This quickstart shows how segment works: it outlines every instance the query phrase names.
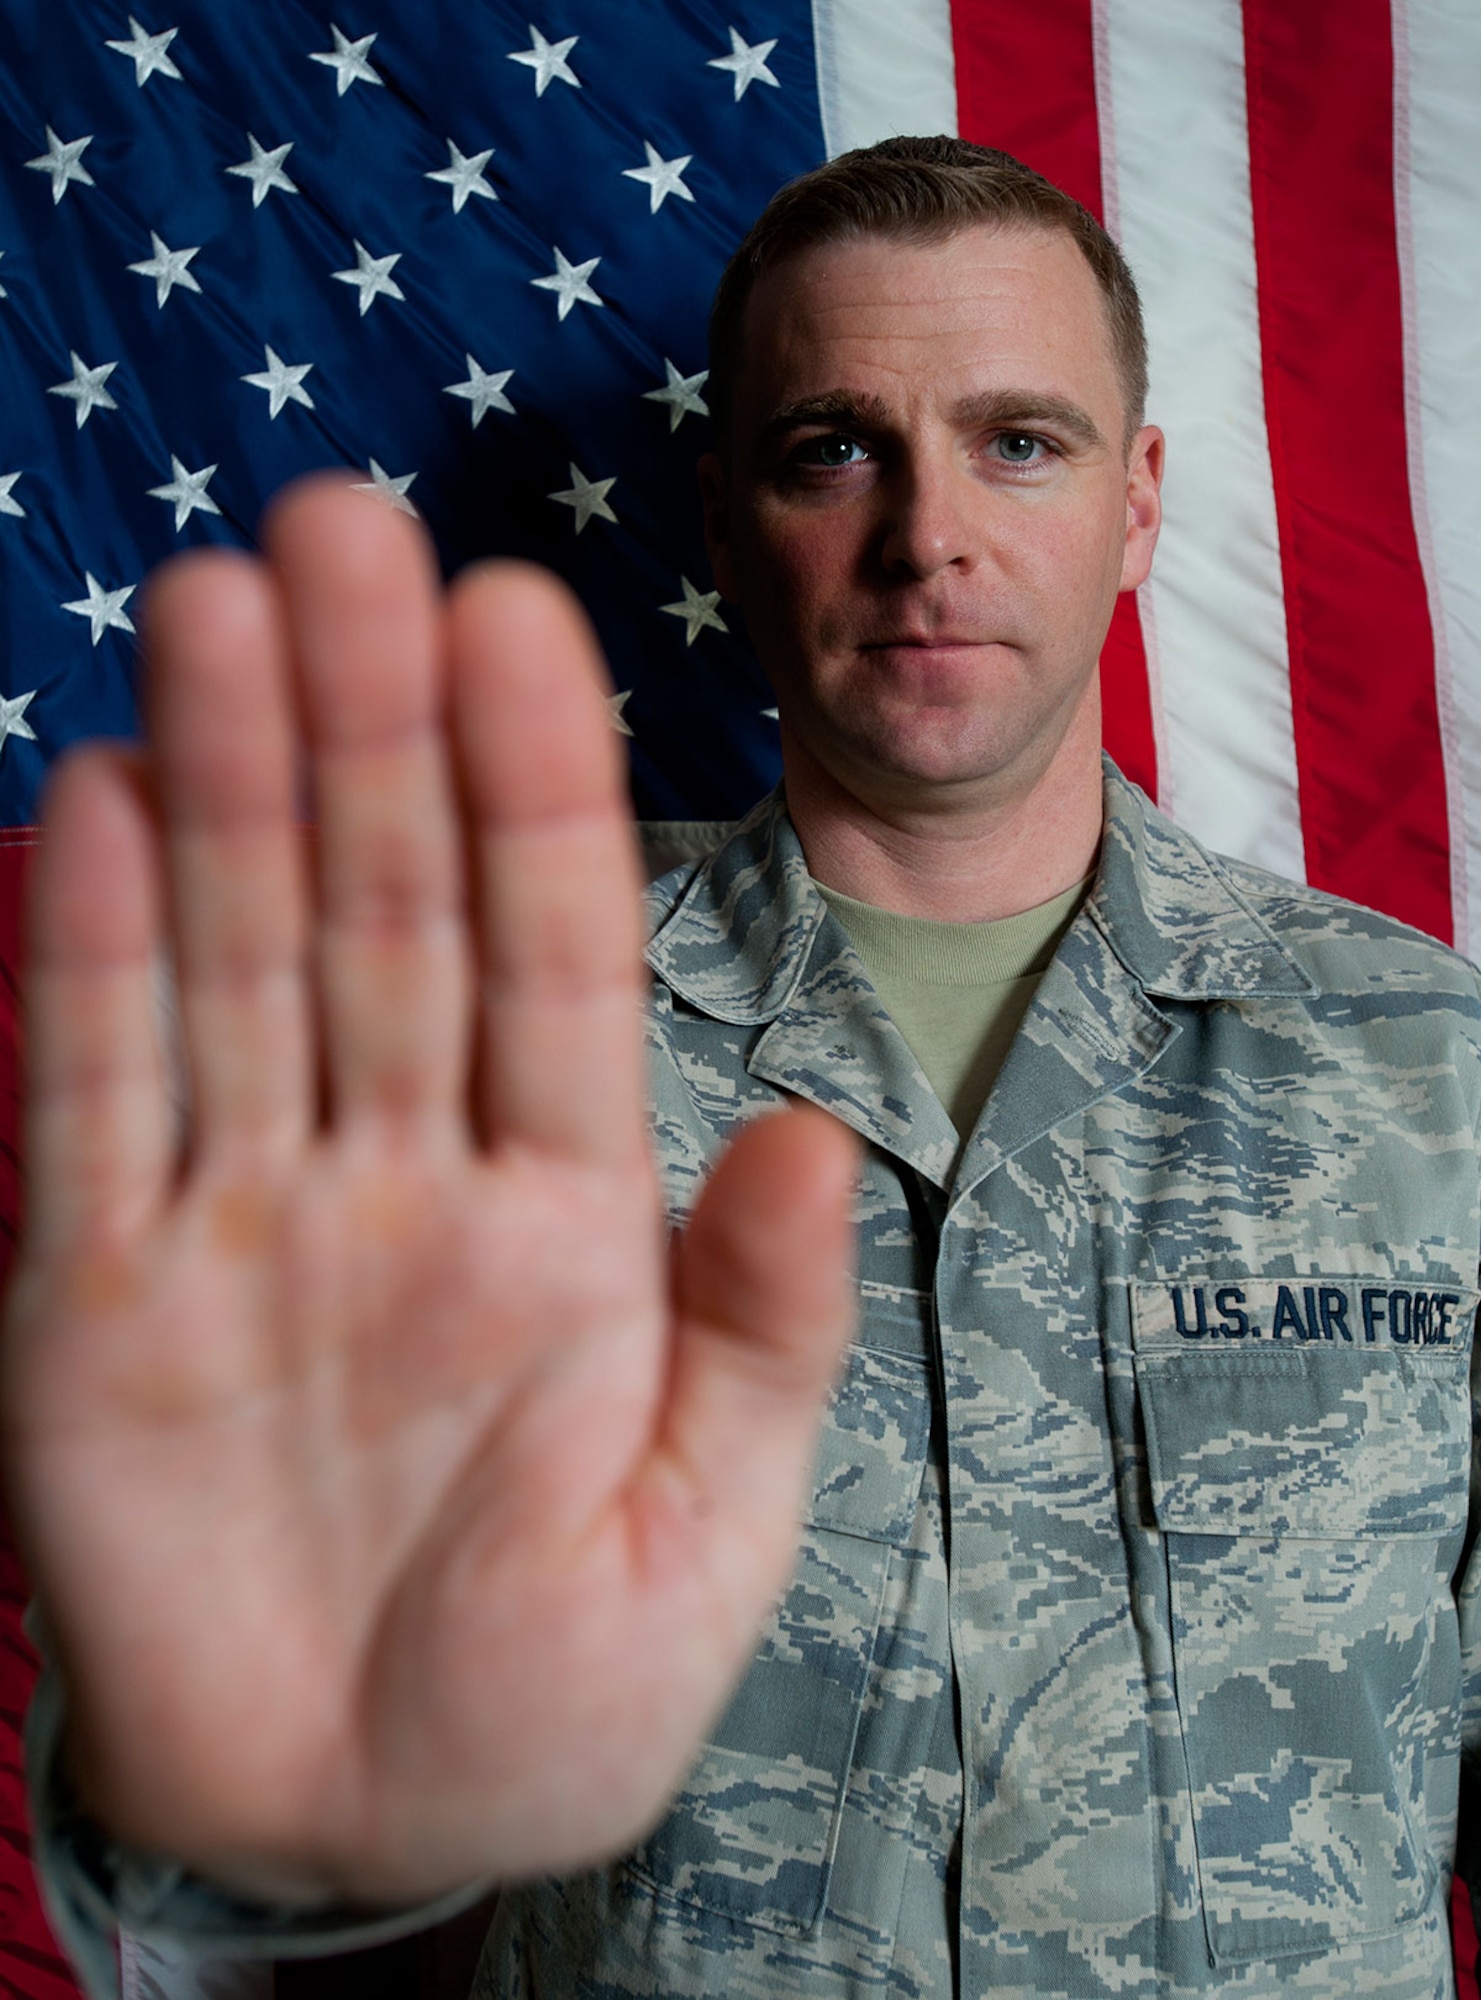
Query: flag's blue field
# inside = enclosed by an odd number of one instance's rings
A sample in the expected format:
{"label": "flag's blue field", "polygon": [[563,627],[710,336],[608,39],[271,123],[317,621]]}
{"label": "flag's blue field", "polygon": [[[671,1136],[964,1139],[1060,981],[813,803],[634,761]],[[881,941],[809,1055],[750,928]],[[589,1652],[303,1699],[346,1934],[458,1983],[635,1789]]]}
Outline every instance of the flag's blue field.
{"label": "flag's blue field", "polygon": [[711,596],[693,467],[706,444],[704,315],[724,259],[773,189],[823,156],[809,9],[803,0],[725,0],[723,5],[575,0],[555,10],[492,0],[254,0],[136,0],[138,14],[111,0],[2,0],[0,31],[0,823],[31,821],[45,763],[72,739],[134,729],[136,591],[153,564],[192,543],[250,544],[265,498],[296,474],[325,465],[353,466],[423,515],[449,572],[490,552],[534,556],[569,577],[591,607],[615,672],[617,724],[630,729],[635,801],[648,817],[733,815],[773,780],[777,757],[769,694],[730,613]]}

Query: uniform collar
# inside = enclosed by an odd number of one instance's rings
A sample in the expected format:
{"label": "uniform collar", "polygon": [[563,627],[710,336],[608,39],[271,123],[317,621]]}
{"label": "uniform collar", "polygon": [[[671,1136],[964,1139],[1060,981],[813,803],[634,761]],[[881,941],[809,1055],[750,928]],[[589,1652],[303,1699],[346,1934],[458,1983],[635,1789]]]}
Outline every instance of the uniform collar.
{"label": "uniform collar", "polygon": [[698,867],[679,899],[652,936],[645,955],[653,971],[678,995],[705,1014],[737,1025],[757,1025],[775,1020],[795,993],[820,928],[828,921],[828,909],[813,884],[779,787],[738,824],[723,844]]}
{"label": "uniform collar", "polygon": [[[1093,925],[1120,963],[1148,995],[1190,1001],[1308,994],[1314,983],[1241,896],[1225,866],[1157,810],[1106,758],[1104,835],[1096,879],[1079,920]],[[814,887],[779,788],[750,814],[696,872],[650,942],[646,958],[657,975],[688,1003],[716,1018],[744,1026],[774,1021],[796,996],[829,912]]]}
{"label": "uniform collar", "polygon": [[1160,812],[1106,758],[1104,762],[1105,813],[1102,849],[1096,879],[1082,914],[1097,927],[1115,955],[1149,995],[1188,1001],[1303,995],[1313,992],[1313,981],[1241,895],[1226,865]]}

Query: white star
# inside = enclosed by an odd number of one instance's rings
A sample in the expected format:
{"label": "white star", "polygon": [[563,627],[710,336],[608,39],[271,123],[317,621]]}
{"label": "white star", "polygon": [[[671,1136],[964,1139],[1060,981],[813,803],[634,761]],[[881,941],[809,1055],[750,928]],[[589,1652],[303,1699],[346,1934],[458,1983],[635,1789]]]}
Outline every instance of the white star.
{"label": "white star", "polygon": [[78,430],[84,425],[94,408],[116,409],[118,404],[104,385],[118,364],[114,362],[89,368],[74,350],[70,355],[73,372],[72,381],[48,388],[48,393],[74,400]]}
{"label": "white star", "polygon": [[464,355],[471,374],[467,381],[445,387],[444,393],[467,400],[470,404],[471,427],[476,428],[490,407],[513,414],[515,405],[503,394],[504,387],[515,371],[508,369],[496,373],[484,371],[471,354]]}
{"label": "white star", "polygon": [[202,287],[186,267],[198,253],[200,246],[174,251],[170,250],[156,232],[151,229],[152,259],[129,265],[128,270],[156,279],[157,307],[162,307],[168,299],[174,286],[179,284],[198,294]]}
{"label": "white star", "polygon": [[249,385],[263,388],[270,395],[270,419],[275,419],[290,400],[311,409],[315,407],[311,398],[302,386],[303,380],[314,364],[289,365],[283,362],[271,346],[264,346],[268,368],[260,373],[243,375],[240,379]]}
{"label": "white star", "polygon": [[60,202],[69,184],[73,182],[91,186],[96,185],[91,175],[80,163],[80,155],[92,141],[92,135],[64,143],[49,125],[45,128],[49,152],[25,163],[28,168],[49,173],[52,179],[52,197],[55,205]]}
{"label": "white star", "polygon": [[342,97],[357,80],[383,86],[384,81],[366,59],[366,52],[377,38],[377,33],[372,33],[351,42],[335,24],[330,23],[335,45],[334,52],[312,52],[310,59],[335,69],[338,95]]}
{"label": "white star", "polygon": [[692,646],[702,630],[708,627],[727,633],[728,628],[717,611],[720,595],[719,591],[699,592],[686,576],[681,576],[682,601],[659,607],[666,613],[684,619],[686,626],[686,647]]}
{"label": "white star", "polygon": [[22,475],[19,471],[8,475],[0,475],[0,514],[24,517],[27,511],[12,496],[12,490]]}
{"label": "white star", "polygon": [[662,159],[653,145],[645,139],[646,167],[622,170],[624,176],[648,184],[650,196],[650,214],[658,212],[667,196],[674,193],[689,202],[695,197],[680,177],[694,156],[678,156],[670,160]]}
{"label": "white star", "polygon": [[0,698],[0,749],[3,749],[4,740],[12,735],[32,741],[37,740],[35,732],[24,719],[25,711],[34,698],[37,690],[33,690],[13,698]]}
{"label": "white star", "polygon": [[607,503],[606,496],[615,483],[615,477],[594,481],[589,480],[572,461],[569,466],[572,487],[547,495],[550,500],[572,507],[575,517],[575,532],[579,535],[594,516],[616,523],[617,517]]}
{"label": "white star", "polygon": [[617,733],[629,737],[634,735],[632,728],[625,720],[623,712],[631,696],[632,690],[628,689],[606,697],[610,722]]}
{"label": "white star", "polygon": [[112,591],[106,591],[90,572],[85,572],[86,598],[62,604],[61,609],[89,618],[91,627],[91,643],[96,646],[107,629],[113,627],[132,633],[136,629],[122,608],[138,586],[128,586]]}
{"label": "white star", "polygon": [[394,509],[416,517],[418,509],[406,498],[408,489],[418,475],[415,471],[398,477],[391,477],[373,457],[369,461],[369,469],[372,476],[370,482],[355,482],[352,489],[382,496]]}
{"label": "white star", "polygon": [[135,65],[137,86],[141,88],[155,72],[175,80],[182,80],[181,72],[166,52],[178,32],[178,28],[171,28],[152,35],[148,34],[131,14],[129,20],[131,40],[110,40],[105,44],[108,48],[133,59]]}
{"label": "white star", "polygon": [[218,468],[214,464],[194,472],[188,472],[179,459],[171,453],[171,483],[148,490],[148,494],[174,504],[175,510],[174,528],[178,534],[194,510],[199,510],[218,515],[221,511],[205,490]]}
{"label": "white star", "polygon": [[225,168],[225,172],[251,180],[253,207],[258,207],[272,188],[295,194],[300,190],[282,168],[282,163],[293,148],[293,141],[269,150],[262,148],[253,134],[248,132],[251,160]]}
{"label": "white star", "polygon": [[595,257],[573,266],[559,248],[553,245],[557,268],[553,274],[530,281],[534,286],[555,291],[559,295],[558,318],[563,321],[576,301],[583,301],[600,307],[605,304],[587,281],[601,260]]}
{"label": "white star", "polygon": [[362,317],[378,295],[383,294],[404,302],[405,294],[388,274],[404,253],[392,253],[382,257],[373,257],[359,241],[354,240],[357,268],[338,271],[332,274],[339,281],[356,286],[359,292],[359,311]]}
{"label": "white star", "polygon": [[672,361],[665,356],[664,364],[667,378],[665,386],[643,393],[643,399],[656,401],[668,405],[671,433],[676,430],[686,414],[693,413],[703,416],[709,415],[707,402],[697,392],[707,379],[708,371],[704,370],[690,376],[682,376]]}
{"label": "white star", "polygon": [[509,53],[508,59],[530,67],[536,71],[536,97],[541,97],[554,77],[576,88],[581,88],[580,80],[571,70],[566,59],[580,37],[574,35],[551,44],[534,25],[530,24],[532,46],[529,50]]}
{"label": "white star", "polygon": [[751,83],[759,81],[780,88],[778,81],[767,66],[767,58],[777,45],[776,38],[749,46],[732,25],[729,29],[732,47],[731,55],[709,60],[708,66],[733,72],[734,98],[739,101]]}
{"label": "white star", "polygon": [[470,194],[497,201],[498,197],[482,171],[495,149],[490,148],[471,156],[464,156],[453,140],[447,139],[450,165],[440,170],[426,173],[424,177],[432,181],[448,184],[452,190],[453,211],[460,214]]}

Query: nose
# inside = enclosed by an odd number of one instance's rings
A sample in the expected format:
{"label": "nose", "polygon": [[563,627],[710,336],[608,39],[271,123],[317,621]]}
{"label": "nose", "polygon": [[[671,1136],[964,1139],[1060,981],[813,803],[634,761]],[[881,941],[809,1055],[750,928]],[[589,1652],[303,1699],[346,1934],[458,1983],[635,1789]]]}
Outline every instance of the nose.
{"label": "nose", "polygon": [[896,467],[883,492],[886,510],[880,554],[887,571],[923,580],[953,566],[970,567],[976,554],[972,484],[969,475],[948,457],[916,455]]}

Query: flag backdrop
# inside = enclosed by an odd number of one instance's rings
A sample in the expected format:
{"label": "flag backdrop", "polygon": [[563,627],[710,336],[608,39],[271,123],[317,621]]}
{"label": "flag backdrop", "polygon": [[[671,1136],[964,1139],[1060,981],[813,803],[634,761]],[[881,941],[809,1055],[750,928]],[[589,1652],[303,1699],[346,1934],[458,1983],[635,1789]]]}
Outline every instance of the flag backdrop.
{"label": "flag backdrop", "polygon": [[[77,737],[133,729],[133,595],[152,564],[187,545],[249,542],[265,496],[300,470],[343,464],[425,518],[449,572],[479,553],[517,551],[560,569],[588,601],[612,661],[639,812],[657,818],[738,814],[776,775],[770,700],[732,611],[715,599],[703,554],[692,464],[706,442],[704,312],[728,249],[777,185],[829,154],[893,131],[948,130],[1019,153],[1101,214],[1124,245],[1148,306],[1153,416],[1170,434],[1165,533],[1153,581],[1121,604],[1103,660],[1112,752],[1179,820],[1214,846],[1388,910],[1467,950],[1481,933],[1481,8],[1467,0],[769,0],[133,0],[0,0],[0,823],[0,1029],[13,1019],[16,886],[46,762]],[[43,2000],[69,1991],[28,1897],[11,1746],[0,1759],[0,1991]],[[14,1079],[4,1079],[0,1206],[15,1208]],[[19,1638],[0,1660],[0,1728],[14,1727],[24,1677]]]}

